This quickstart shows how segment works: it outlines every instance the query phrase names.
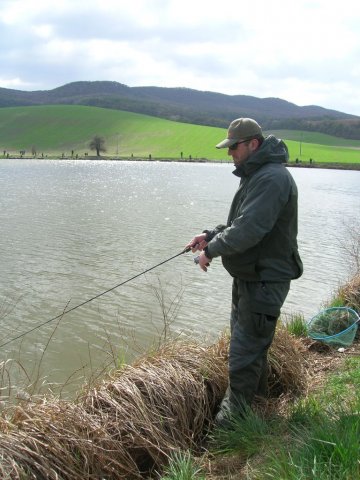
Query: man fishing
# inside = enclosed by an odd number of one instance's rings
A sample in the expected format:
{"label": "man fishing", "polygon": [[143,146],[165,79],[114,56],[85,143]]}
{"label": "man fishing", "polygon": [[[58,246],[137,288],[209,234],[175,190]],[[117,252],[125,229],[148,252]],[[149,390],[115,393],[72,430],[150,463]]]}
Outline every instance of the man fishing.
{"label": "man fishing", "polygon": [[255,120],[248,118],[238,118],[231,122],[226,139],[219,143],[215,148],[228,148],[228,155],[232,156],[235,168],[233,173],[240,178],[240,185],[234,196],[226,225],[220,225],[195,236],[187,245],[193,252],[200,251],[198,259],[200,268],[206,272],[214,258],[221,257],[223,265],[233,278],[230,324],[231,331],[229,357],[229,386],[216,419],[218,426],[228,426],[230,417],[243,414],[244,407],[251,404],[256,395],[267,397],[268,380],[267,353],[273,339],[277,320],[290,287],[290,281],[301,276],[303,269],[297,246],[297,187],[291,175],[284,165],[288,158],[288,150],[285,143],[271,135],[264,138],[261,127]]}

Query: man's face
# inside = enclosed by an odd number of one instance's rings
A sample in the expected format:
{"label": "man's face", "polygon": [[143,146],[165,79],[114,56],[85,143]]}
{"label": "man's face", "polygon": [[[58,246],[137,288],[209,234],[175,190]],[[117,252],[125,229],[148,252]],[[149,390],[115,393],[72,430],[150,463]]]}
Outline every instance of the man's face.
{"label": "man's face", "polygon": [[228,155],[231,155],[233,159],[234,165],[235,166],[241,165],[246,161],[253,151],[255,151],[258,145],[258,141],[255,139],[247,141],[240,141],[238,142],[230,148],[228,148]]}

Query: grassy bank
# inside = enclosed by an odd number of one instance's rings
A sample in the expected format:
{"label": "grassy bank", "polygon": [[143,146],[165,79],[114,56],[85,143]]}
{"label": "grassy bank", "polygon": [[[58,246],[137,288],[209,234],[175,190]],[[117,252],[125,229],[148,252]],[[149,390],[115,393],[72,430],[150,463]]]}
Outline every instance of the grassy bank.
{"label": "grassy bank", "polygon": [[360,401],[359,385],[360,381],[360,347],[350,348],[340,359],[340,354],[333,351],[308,353],[308,361],[316,364],[308,367],[307,371],[310,376],[308,392],[306,396],[286,405],[283,412],[275,410],[262,417],[250,411],[245,418],[235,422],[233,433],[214,431],[209,449],[212,466],[210,472],[203,471],[203,478],[218,480],[225,478],[256,480],[270,479],[293,480],[352,480],[360,478],[359,451],[360,421],[359,413]]}
{"label": "grassy bank", "polygon": [[[356,342],[344,352],[307,338],[301,316],[295,316],[278,327],[269,355],[269,397],[257,402],[243,419],[234,419],[234,428],[231,432],[213,429],[213,420],[226,389],[229,337],[224,333],[214,345],[208,346],[185,340],[168,341],[139,358],[133,365],[121,365],[91,385],[85,385],[75,400],[66,401],[50,396],[23,396],[3,410],[0,420],[0,477],[10,479],[136,479],[147,478],[168,480],[191,479],[314,479],[352,480],[359,477],[360,389],[360,344]],[[347,304],[360,310],[360,275],[356,276],[341,288],[333,302]],[[3,365],[1,392],[5,395],[6,371]]]}
{"label": "grassy bank", "polygon": [[[227,134],[225,129],[180,123],[149,116],[114,110],[81,106],[56,105],[49,106],[0,108],[0,156],[18,157],[20,151],[25,151],[25,157],[51,158],[72,157],[86,158],[92,154],[88,145],[93,135],[102,135],[105,139],[107,151],[105,155],[108,159],[148,158],[185,160],[204,159],[219,161],[228,161],[227,150],[216,150],[215,145]],[[282,130],[274,133],[288,142],[291,163],[299,160],[305,164],[310,162],[319,163],[360,164],[360,141],[352,141],[315,133]]]}
{"label": "grassy bank", "polygon": [[[256,403],[253,410],[248,410],[244,418],[233,419],[232,431],[219,429],[210,432],[206,453],[200,458],[185,452],[173,457],[166,468],[163,480],[189,479],[200,480],[222,480],[226,479],[241,480],[352,480],[360,478],[360,336],[358,331],[353,344],[347,348],[338,350],[336,345],[330,346],[325,343],[314,341],[307,337],[307,327],[301,315],[294,315],[286,325],[286,330],[291,334],[290,343],[298,339],[295,349],[302,356],[301,363],[304,370],[296,375],[298,379],[302,378],[306,386],[297,396],[292,388],[286,394],[277,392],[275,397]],[[360,312],[360,274],[356,275],[339,289],[327,306],[345,305]],[[271,350],[270,357],[274,361],[275,350]],[[292,360],[284,357],[286,363]],[[282,331],[278,329],[276,336]],[[292,372],[293,367],[288,365]]]}

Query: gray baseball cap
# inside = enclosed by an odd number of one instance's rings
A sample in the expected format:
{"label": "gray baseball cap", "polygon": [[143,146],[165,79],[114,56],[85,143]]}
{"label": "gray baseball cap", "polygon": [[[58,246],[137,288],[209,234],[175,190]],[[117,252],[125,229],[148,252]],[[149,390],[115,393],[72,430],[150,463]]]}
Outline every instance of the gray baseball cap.
{"label": "gray baseball cap", "polygon": [[254,120],[249,118],[239,118],[232,121],[229,126],[227,138],[215,146],[219,149],[222,148],[227,148],[232,145],[240,141],[249,139],[253,138],[257,136],[262,136],[262,130],[258,123]]}

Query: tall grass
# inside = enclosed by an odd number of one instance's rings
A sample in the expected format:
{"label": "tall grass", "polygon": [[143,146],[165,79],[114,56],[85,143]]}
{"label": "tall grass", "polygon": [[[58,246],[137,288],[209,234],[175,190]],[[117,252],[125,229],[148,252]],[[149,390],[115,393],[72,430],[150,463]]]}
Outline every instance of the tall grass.
{"label": "tall grass", "polygon": [[[94,384],[85,387],[79,396],[73,401],[67,401],[51,396],[24,399],[16,405],[5,410],[0,421],[0,438],[1,478],[26,478],[69,479],[73,480],[106,478],[117,479],[137,479],[156,471],[161,472],[168,464],[173,473],[177,470],[183,475],[194,475],[198,468],[186,457],[176,456],[176,452],[200,451],[207,433],[212,428],[213,420],[226,389],[228,380],[227,361],[229,337],[223,334],[215,345],[205,346],[185,340],[169,341],[139,358],[131,365],[125,365],[105,375]],[[302,355],[297,349],[297,343],[284,329],[280,329],[272,347],[270,389],[274,394],[299,395],[304,378],[298,378]],[[295,366],[295,371],[291,372],[291,365]]]}
{"label": "tall grass", "polygon": [[128,365],[106,376],[96,385],[86,388],[76,400],[72,402],[49,397],[26,401],[6,411],[0,424],[0,449],[2,478],[31,478],[66,479],[103,478],[122,479],[141,478],[145,473],[163,466],[174,452],[182,449],[197,448],[210,425],[216,408],[227,386],[226,360],[218,354],[219,347],[206,348],[191,342],[177,342],[164,344],[159,350],[141,358],[134,365]]}

